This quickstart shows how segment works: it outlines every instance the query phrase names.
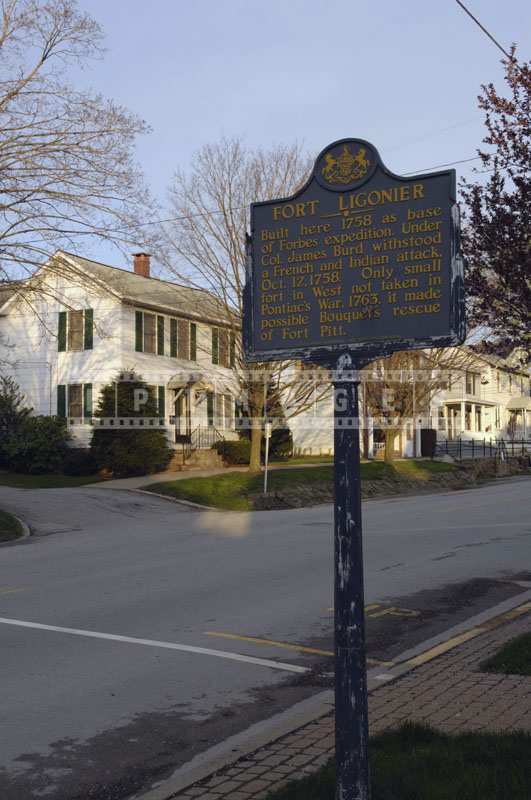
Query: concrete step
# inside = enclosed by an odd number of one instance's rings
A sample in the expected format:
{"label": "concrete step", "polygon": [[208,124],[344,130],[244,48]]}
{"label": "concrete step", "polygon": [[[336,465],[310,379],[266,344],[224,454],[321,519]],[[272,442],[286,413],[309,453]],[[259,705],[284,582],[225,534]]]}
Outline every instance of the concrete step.
{"label": "concrete step", "polygon": [[224,467],[224,463],[221,457],[215,450],[207,449],[193,451],[188,458],[184,461],[182,451],[176,451],[168,465],[167,471],[185,471],[203,469],[215,469]]}

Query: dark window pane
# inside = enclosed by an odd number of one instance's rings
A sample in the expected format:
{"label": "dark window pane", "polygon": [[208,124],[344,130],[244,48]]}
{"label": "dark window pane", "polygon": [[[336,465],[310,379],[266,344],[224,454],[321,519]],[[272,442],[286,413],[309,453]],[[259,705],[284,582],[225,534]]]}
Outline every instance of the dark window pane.
{"label": "dark window pane", "polygon": [[79,384],[72,384],[68,386],[68,416],[72,418],[82,418],[82,386]]}
{"label": "dark window pane", "polygon": [[142,352],[143,348],[143,313],[140,311],[135,311],[135,350],[138,352]]}
{"label": "dark window pane", "polygon": [[79,351],[83,349],[84,323],[82,310],[78,311],[69,311],[68,349],[71,351]]}
{"label": "dark window pane", "polygon": [[156,324],[155,315],[144,313],[143,317],[144,329],[144,345],[143,349],[145,353],[155,353],[156,349]]}

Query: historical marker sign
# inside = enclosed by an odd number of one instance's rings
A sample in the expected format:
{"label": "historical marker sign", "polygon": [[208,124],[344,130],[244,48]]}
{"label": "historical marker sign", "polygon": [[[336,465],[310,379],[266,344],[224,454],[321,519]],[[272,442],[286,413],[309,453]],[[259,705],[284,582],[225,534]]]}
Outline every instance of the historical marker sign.
{"label": "historical marker sign", "polygon": [[294,358],[320,362],[331,368],[334,387],[335,581],[335,674],[336,800],[369,800],[367,685],[366,681],[358,397],[358,370],[372,358],[405,349],[457,345],[465,339],[463,266],[459,251],[459,220],[455,197],[455,174],[453,170],[407,177],[396,176],[383,166],[375,147],[360,139],[345,139],[328,146],[318,158],[308,182],[295,196],[251,205],[251,237],[248,243],[248,272],[244,300],[244,349],[248,361],[264,361]]}
{"label": "historical marker sign", "polygon": [[360,139],[344,139],[330,145],[319,156],[307,184],[291,198],[252,203],[244,342],[248,360],[274,360],[291,357],[330,361],[331,355],[342,351],[370,355],[412,348],[457,345],[464,340],[462,259],[459,254],[459,218],[455,198],[455,170],[405,177],[395,175],[384,166],[374,145]]}

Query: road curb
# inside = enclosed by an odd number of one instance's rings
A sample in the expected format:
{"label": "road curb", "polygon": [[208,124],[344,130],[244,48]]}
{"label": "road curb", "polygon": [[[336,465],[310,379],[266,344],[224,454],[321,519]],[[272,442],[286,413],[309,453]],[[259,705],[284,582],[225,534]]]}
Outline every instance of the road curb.
{"label": "road curb", "polygon": [[21,528],[21,534],[15,538],[4,542],[0,542],[0,547],[13,545],[30,536],[31,536],[31,530],[29,526],[20,518],[16,515],[9,511],[8,513],[18,522]]}
{"label": "road curb", "polygon": [[[199,754],[175,771],[172,776],[160,782],[146,792],[132,795],[129,800],[172,800],[178,793],[236,762],[242,758],[298,729],[331,713],[333,709],[334,697],[333,689],[317,694],[270,718],[262,721]],[[508,624],[518,616],[515,612],[522,608],[522,613],[531,613],[531,588],[502,602],[464,621],[404,652],[395,659],[391,667],[372,667],[367,674],[369,693],[400,678],[420,666],[419,658],[425,658],[421,663],[434,659],[474,637],[487,633],[499,625]],[[450,644],[447,648],[441,651],[441,646]]]}
{"label": "road curb", "polygon": [[[177,504],[186,506],[195,509],[205,511],[225,511],[225,510],[203,505],[182,499],[172,497],[165,494],[139,488],[137,489],[127,489],[126,491],[144,494],[153,497],[157,497]],[[234,513],[233,511],[228,513]],[[124,491],[123,489],[119,491]]]}

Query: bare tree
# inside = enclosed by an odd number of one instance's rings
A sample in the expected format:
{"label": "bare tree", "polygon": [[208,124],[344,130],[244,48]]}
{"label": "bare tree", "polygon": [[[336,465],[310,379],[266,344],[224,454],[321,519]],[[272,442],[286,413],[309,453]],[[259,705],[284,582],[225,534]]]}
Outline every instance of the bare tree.
{"label": "bare tree", "polygon": [[[88,239],[98,238],[112,241],[123,248],[139,237],[138,221],[149,219],[153,206],[133,157],[134,140],[149,129],[141,119],[112,101],[90,92],[77,90],[67,80],[68,70],[102,54],[102,31],[95,21],[79,9],[75,0],[0,0],[0,288],[7,283],[31,304],[31,294],[43,290],[36,281],[23,281],[58,249],[75,251]],[[57,269],[66,270],[68,266],[63,262]]]}
{"label": "bare tree", "polygon": [[[176,220],[166,228],[167,242],[164,263],[167,270],[195,286],[208,289],[222,305],[227,321],[235,334],[239,333],[243,309],[243,292],[245,280],[245,238],[249,225],[249,209],[252,202],[290,195],[301,185],[309,173],[312,161],[298,144],[287,146],[280,145],[267,150],[246,148],[238,138],[205,145],[195,154],[190,172],[176,171],[170,189],[170,201]],[[252,428],[250,470],[260,469],[261,423],[268,386],[278,386],[283,375],[284,396],[289,396],[289,407],[284,409],[287,417],[305,410],[314,400],[314,383],[284,364],[269,365],[261,364],[246,365],[239,351],[237,368],[242,396],[245,396]]]}
{"label": "bare tree", "polygon": [[373,417],[376,425],[385,432],[385,462],[391,462],[394,457],[394,443],[396,435],[402,430],[407,422],[415,419],[417,415],[425,416],[435,393],[446,388],[451,380],[477,362],[477,354],[465,347],[396,352],[388,357],[376,360],[365,369],[363,385],[365,412]]}

